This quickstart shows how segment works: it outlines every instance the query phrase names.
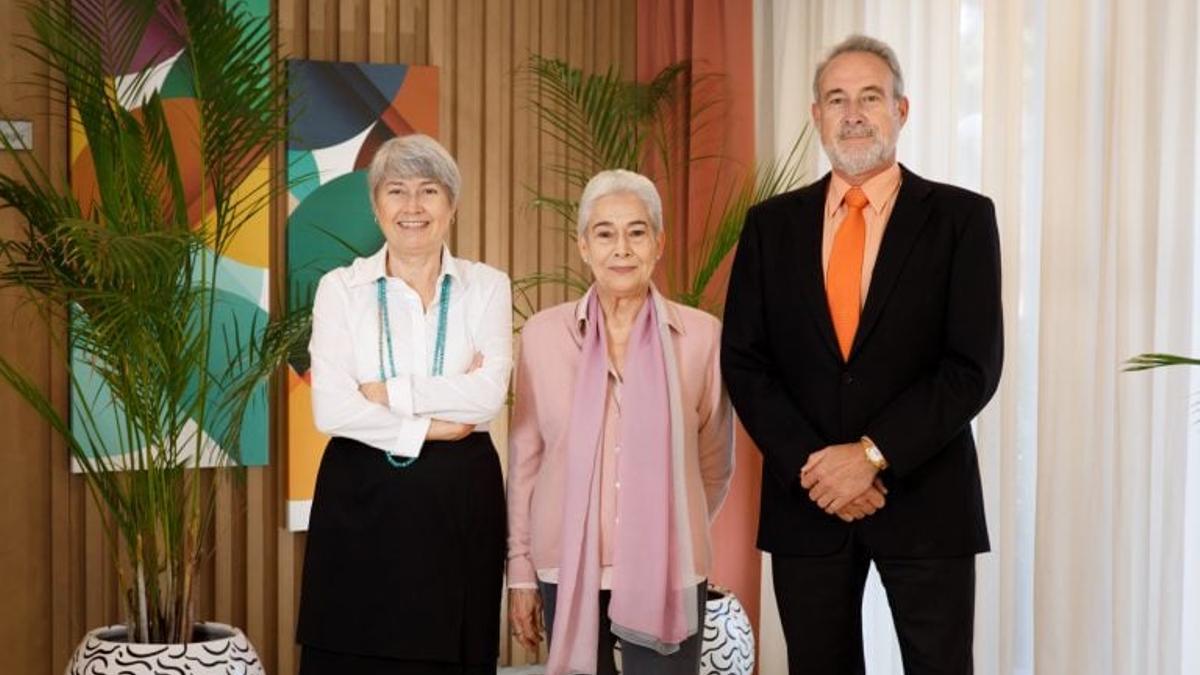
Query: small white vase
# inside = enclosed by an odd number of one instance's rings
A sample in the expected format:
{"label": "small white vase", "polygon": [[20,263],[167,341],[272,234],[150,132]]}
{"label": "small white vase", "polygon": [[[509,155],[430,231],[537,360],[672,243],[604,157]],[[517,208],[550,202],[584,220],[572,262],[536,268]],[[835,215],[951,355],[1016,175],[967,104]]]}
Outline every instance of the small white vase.
{"label": "small white vase", "polygon": [[717,586],[709,585],[706,606],[704,633],[701,650],[700,673],[704,675],[752,675],[755,663],[755,640],[749,616],[739,601],[729,590]]}
{"label": "small white vase", "polygon": [[64,675],[116,675],[121,672],[154,675],[266,675],[257,654],[241,630],[224,624],[211,623],[197,623],[195,631],[197,641],[183,644],[141,644],[126,642],[127,628],[122,624],[95,629],[86,634],[68,664]]}

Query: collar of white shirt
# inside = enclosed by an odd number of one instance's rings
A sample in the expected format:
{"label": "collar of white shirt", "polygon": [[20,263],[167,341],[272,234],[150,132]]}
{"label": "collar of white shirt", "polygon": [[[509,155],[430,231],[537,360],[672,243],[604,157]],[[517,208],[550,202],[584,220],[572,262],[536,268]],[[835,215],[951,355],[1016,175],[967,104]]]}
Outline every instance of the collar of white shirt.
{"label": "collar of white shirt", "polygon": [[[387,247],[386,242],[377,252],[368,257],[355,259],[351,266],[348,283],[351,287],[373,283],[379,279],[386,277],[386,267]],[[466,279],[462,273],[458,260],[451,255],[447,246],[443,244],[441,256],[441,272],[438,278],[440,283],[442,274],[451,276],[457,283],[465,289],[466,285]]]}

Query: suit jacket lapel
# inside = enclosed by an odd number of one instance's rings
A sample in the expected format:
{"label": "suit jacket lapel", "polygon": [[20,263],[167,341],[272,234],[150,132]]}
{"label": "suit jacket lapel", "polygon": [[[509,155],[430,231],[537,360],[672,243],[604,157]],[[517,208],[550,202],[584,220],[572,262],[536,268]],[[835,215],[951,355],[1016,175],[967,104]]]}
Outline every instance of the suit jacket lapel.
{"label": "suit jacket lapel", "polygon": [[920,231],[926,223],[932,204],[926,199],[932,188],[929,183],[901,165],[902,179],[897,201],[887,224],[876,261],[865,303],[851,351],[851,359],[869,335],[877,322]]}
{"label": "suit jacket lapel", "polygon": [[822,252],[825,201],[831,174],[826,174],[822,179],[801,190],[792,215],[793,221],[791,228],[795,244],[792,254],[798,263],[795,267],[798,277],[798,285],[809,307],[809,313],[814,319],[827,347],[838,360],[841,356],[828,304],[823,271]]}

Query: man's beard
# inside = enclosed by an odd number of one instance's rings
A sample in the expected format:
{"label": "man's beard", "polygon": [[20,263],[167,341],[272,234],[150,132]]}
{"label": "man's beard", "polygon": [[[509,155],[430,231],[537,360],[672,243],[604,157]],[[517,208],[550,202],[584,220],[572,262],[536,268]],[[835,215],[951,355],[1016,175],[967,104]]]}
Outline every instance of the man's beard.
{"label": "man's beard", "polygon": [[[874,127],[861,127],[853,130],[845,129],[839,132],[838,137],[831,142],[823,144],[832,167],[840,172],[850,176],[857,176],[881,167],[890,160],[895,148],[895,139],[882,139],[878,130]],[[873,141],[867,146],[844,150],[837,145],[839,141],[846,139],[869,137]]]}

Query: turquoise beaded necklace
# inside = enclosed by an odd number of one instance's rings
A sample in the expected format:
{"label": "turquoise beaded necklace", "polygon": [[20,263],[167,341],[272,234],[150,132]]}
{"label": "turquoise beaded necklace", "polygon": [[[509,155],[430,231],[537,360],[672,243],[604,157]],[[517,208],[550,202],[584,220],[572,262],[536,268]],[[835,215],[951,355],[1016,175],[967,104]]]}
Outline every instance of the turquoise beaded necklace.
{"label": "turquoise beaded necklace", "polygon": [[[397,377],[386,297],[386,278],[380,277],[377,281],[377,298],[380,330],[378,347],[379,357],[379,381],[386,381],[389,376],[385,370],[384,350],[386,341],[387,363],[390,367],[390,377]],[[444,370],[446,331],[450,292],[450,275],[444,274],[442,278],[439,301],[437,333],[430,375],[441,376]],[[390,453],[385,452],[385,457],[394,468],[406,468],[416,461],[416,457],[398,459]]]}

